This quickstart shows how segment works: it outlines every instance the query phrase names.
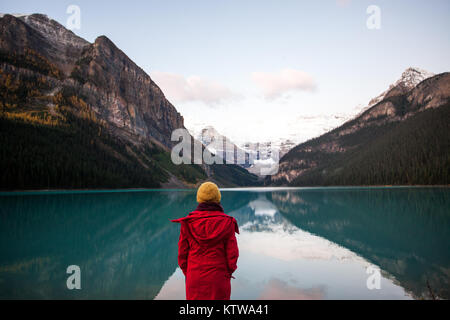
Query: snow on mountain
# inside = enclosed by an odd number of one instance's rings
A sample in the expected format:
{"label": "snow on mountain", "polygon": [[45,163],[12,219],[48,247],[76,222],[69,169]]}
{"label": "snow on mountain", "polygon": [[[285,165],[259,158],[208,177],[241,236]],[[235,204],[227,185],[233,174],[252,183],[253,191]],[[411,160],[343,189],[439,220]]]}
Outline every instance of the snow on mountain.
{"label": "snow on mountain", "polygon": [[[89,42],[73,33],[58,22],[50,18],[44,14],[23,14],[18,13],[14,14],[9,14],[22,20],[28,25],[34,29],[38,31],[43,35],[54,45],[58,47],[63,47],[68,45],[80,48],[90,43]],[[0,19],[6,14],[0,13]]]}
{"label": "snow on mountain", "polygon": [[51,41],[53,45],[60,47],[64,47],[69,45],[75,47],[80,48],[90,43],[82,38],[77,36],[71,31],[67,29],[62,25],[56,21],[43,14],[33,14],[31,15],[20,15],[19,18],[33,28],[37,30],[42,34],[46,36],[47,40]]}
{"label": "snow on mountain", "polygon": [[415,68],[411,67],[404,71],[401,77],[401,78],[394,84],[397,85],[401,83],[411,89],[418,85],[422,81],[435,75],[435,74],[419,68]]}
{"label": "snow on mountain", "polygon": [[213,126],[207,125],[202,128],[187,129],[190,133],[195,139],[199,141],[212,153],[218,155],[224,159],[228,163],[235,163],[242,166],[242,167],[247,168],[250,164],[249,154],[245,152],[242,148],[238,146],[232,141],[227,137],[218,132]]}
{"label": "snow on mountain", "polygon": [[[29,14],[13,13],[8,13],[8,14],[13,16],[17,18],[26,17],[24,16],[29,16]],[[0,18],[4,17],[7,14],[5,13],[0,13]]]}
{"label": "snow on mountain", "polygon": [[419,68],[410,67],[403,72],[401,77],[395,83],[390,85],[388,89],[370,101],[367,107],[362,110],[363,112],[369,108],[373,106],[383,100],[388,93],[394,88],[398,86],[402,86],[409,90],[413,89],[415,86],[424,80],[435,75],[435,74]]}

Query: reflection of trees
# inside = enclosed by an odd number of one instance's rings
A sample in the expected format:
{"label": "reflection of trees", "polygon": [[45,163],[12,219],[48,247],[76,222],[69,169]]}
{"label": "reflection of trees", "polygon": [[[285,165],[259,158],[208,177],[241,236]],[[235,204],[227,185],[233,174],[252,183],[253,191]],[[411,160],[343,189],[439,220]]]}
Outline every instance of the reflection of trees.
{"label": "reflection of trees", "polygon": [[[1,297],[12,298],[16,297],[25,298],[153,298],[167,278],[172,274],[176,267],[177,245],[179,228],[168,220],[183,215],[193,206],[192,194],[185,193],[153,192],[138,192],[136,193],[108,193],[41,195],[6,197],[0,199],[2,210],[1,238],[0,277]],[[72,264],[80,265],[82,272],[82,291],[68,291],[65,286],[67,266]]]}
{"label": "reflection of trees", "polygon": [[375,264],[394,276],[406,289],[412,292],[418,297],[430,297],[426,284],[427,278],[434,293],[446,298],[450,298],[450,236],[448,232],[450,225],[450,218],[448,211],[450,200],[448,189],[397,189],[324,189],[276,191],[267,195],[276,204],[281,214],[298,227],[346,247]]}

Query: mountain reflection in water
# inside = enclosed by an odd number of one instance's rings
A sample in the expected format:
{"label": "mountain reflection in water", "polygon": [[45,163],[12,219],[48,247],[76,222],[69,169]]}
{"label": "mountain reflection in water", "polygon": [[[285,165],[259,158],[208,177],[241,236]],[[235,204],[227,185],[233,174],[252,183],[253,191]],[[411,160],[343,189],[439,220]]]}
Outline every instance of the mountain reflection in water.
{"label": "mountain reflection in water", "polygon": [[[262,189],[226,190],[222,191],[223,205],[227,213],[235,217],[240,225],[241,234],[237,236],[240,250],[238,269],[232,282],[232,299],[393,299],[430,298],[430,292],[427,283],[435,295],[445,298],[449,297],[450,260],[449,253],[449,221],[450,193],[448,188],[334,188]],[[65,299],[184,299],[184,277],[177,265],[177,244],[180,226],[168,220],[183,216],[195,208],[195,191],[156,190],[150,191],[96,192],[0,193],[0,298]],[[73,264],[81,266],[82,290],[68,290],[66,286],[66,267]],[[381,269],[381,289],[368,290],[366,283],[370,275],[366,271],[368,266],[375,266]]]}

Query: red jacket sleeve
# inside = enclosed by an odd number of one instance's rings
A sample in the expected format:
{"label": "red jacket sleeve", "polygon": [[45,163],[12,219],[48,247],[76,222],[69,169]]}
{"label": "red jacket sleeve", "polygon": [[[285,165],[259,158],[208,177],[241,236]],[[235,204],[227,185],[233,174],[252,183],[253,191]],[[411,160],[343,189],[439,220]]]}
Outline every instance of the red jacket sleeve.
{"label": "red jacket sleeve", "polygon": [[178,263],[180,267],[184,274],[185,276],[187,272],[187,263],[189,251],[189,244],[186,233],[186,226],[182,222],[181,227],[179,240],[178,247]]}
{"label": "red jacket sleeve", "polygon": [[227,258],[228,269],[230,273],[230,276],[237,268],[237,261],[239,256],[239,252],[236,238],[235,234],[235,230],[233,229],[226,241],[225,245]]}

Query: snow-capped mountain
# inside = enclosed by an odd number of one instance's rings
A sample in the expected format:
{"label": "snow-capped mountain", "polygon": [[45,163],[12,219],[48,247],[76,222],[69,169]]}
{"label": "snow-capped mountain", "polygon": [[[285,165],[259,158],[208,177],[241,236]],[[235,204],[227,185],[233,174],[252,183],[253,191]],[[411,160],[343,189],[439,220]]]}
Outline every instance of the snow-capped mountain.
{"label": "snow-capped mountain", "polygon": [[411,89],[418,85],[422,81],[435,75],[434,73],[426,71],[426,70],[418,68],[412,67],[410,67],[404,71],[401,77],[394,85],[395,86],[401,84],[402,84],[408,88]]}
{"label": "snow-capped mountain", "polygon": [[247,153],[254,154],[254,158],[258,160],[267,157],[271,157],[275,148],[279,154],[280,158],[296,145],[296,144],[293,140],[280,138],[274,141],[256,142],[247,142],[242,144],[241,146]]}
{"label": "snow-capped mountain", "polygon": [[239,146],[228,138],[220,133],[213,126],[207,125],[201,129],[190,129],[191,135],[199,141],[212,153],[218,155],[227,161],[227,163],[235,163],[248,170],[248,171],[257,175],[264,175],[263,172],[277,163],[281,156],[286,153],[295,146],[295,142],[288,139],[279,139],[273,142],[269,141],[265,142],[248,142],[244,143]]}
{"label": "snow-capped mountain", "polygon": [[223,158],[228,163],[236,164],[246,169],[251,173],[261,176],[264,176],[270,169],[277,165],[280,157],[280,153],[284,154],[291,148],[295,146],[294,142],[288,140],[286,141],[279,139],[276,144],[271,142],[255,143],[245,143],[239,146],[216,130],[213,126],[207,126],[200,130],[194,130],[190,131],[191,135],[203,144],[210,152]]}
{"label": "snow-capped mountain", "polygon": [[218,132],[214,127],[209,125],[202,128],[198,130],[198,129],[189,130],[192,136],[203,144],[212,154],[217,155],[221,157],[228,163],[237,164],[245,168],[249,167],[251,160],[248,153],[238,146],[227,137]]}
{"label": "snow-capped mountain", "polygon": [[435,74],[419,68],[410,67],[404,71],[399,79],[395,83],[390,85],[388,89],[370,101],[367,107],[362,110],[363,112],[383,100],[390,91],[394,88],[400,86],[408,90],[413,88],[422,81],[435,75]]}

